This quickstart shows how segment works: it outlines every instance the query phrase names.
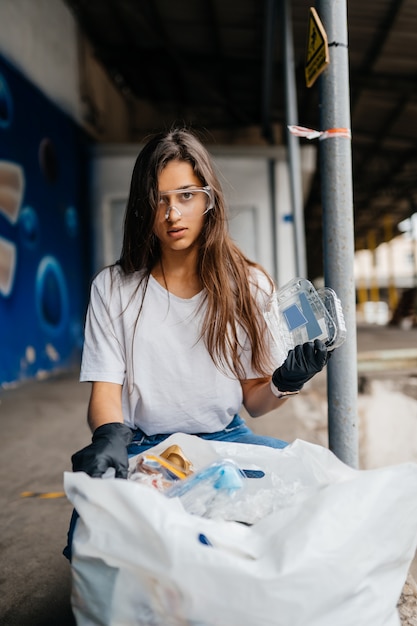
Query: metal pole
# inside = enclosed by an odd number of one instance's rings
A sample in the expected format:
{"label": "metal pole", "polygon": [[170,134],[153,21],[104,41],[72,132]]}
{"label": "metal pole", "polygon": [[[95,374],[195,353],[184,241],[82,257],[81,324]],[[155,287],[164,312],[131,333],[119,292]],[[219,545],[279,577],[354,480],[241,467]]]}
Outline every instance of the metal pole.
{"label": "metal pole", "polygon": [[275,159],[270,158],[267,162],[268,170],[269,194],[270,199],[271,215],[273,250],[273,258],[274,278],[277,283],[278,281],[279,271],[277,237],[277,219],[276,186]]}
{"label": "metal pole", "polygon": [[[297,275],[301,277],[307,277],[305,231],[302,191],[301,168],[299,139],[287,130],[287,141],[289,161],[290,186],[291,194]],[[284,0],[280,3],[281,13],[283,52],[284,78],[286,105],[286,115],[287,125],[295,125],[299,123],[296,90],[294,52],[290,0]]]}
{"label": "metal pole", "polygon": [[[342,461],[354,467],[358,467],[357,376],[356,312],[355,308],[353,200],[352,177],[351,141],[344,137],[332,135],[320,142],[320,157],[323,212],[323,239],[325,284],[335,290],[341,301],[347,328],[347,338],[344,344],[334,352],[327,367],[329,447]],[[327,35],[329,45],[330,63],[320,77],[320,125],[322,131],[338,128],[350,128],[347,14],[346,0],[317,0],[317,10]]]}

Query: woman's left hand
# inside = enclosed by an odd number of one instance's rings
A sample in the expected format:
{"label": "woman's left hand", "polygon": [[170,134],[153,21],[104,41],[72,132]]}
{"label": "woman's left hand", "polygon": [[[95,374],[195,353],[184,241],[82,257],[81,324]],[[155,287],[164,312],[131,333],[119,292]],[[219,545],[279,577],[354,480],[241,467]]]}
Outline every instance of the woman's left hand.
{"label": "woman's left hand", "polygon": [[304,384],[309,380],[317,373],[321,371],[326,364],[329,357],[327,349],[324,343],[317,338],[314,342],[307,342],[302,345],[298,345],[294,348],[290,350],[285,361],[280,367],[276,369],[272,376],[272,382],[277,389],[282,392],[295,392],[300,391]]}

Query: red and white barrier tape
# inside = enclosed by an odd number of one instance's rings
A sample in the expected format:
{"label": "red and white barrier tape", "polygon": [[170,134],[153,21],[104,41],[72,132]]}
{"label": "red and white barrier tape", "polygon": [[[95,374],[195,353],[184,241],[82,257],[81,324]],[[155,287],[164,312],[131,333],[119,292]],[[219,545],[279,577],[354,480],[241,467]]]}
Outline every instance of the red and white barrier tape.
{"label": "red and white barrier tape", "polygon": [[312,129],[300,126],[294,125],[288,125],[288,129],[293,135],[311,140],[317,138],[319,138],[320,141],[331,137],[343,137],[351,140],[351,130],[347,128],[334,128],[323,131],[319,131]]}

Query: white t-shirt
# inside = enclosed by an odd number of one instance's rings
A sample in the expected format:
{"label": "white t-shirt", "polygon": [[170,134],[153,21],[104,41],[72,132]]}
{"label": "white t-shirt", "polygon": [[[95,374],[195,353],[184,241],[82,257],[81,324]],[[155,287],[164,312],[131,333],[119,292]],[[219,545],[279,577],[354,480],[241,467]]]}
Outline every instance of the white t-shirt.
{"label": "white t-shirt", "polygon": [[[122,385],[122,404],[125,423],[133,428],[139,427],[148,435],[177,432],[192,433],[214,432],[224,429],[231,421],[242,405],[242,387],[234,373],[225,374],[213,362],[200,335],[200,326],[204,313],[205,305],[198,311],[203,292],[189,299],[180,298],[169,292],[150,276],[141,311],[138,317],[143,295],[143,284],[138,288],[140,272],[126,276],[118,266],[102,270],[93,281],[86,321],[80,380],[110,382]],[[251,369],[251,353],[248,340],[243,336],[241,360],[247,379],[260,376]],[[265,299],[270,288],[262,273],[255,270],[252,276],[261,288],[256,290],[257,297]]]}

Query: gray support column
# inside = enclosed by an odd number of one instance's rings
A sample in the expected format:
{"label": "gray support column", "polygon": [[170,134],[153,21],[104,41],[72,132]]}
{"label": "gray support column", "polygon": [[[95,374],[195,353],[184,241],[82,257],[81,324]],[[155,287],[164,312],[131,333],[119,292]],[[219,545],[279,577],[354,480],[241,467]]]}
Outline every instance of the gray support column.
{"label": "gray support column", "polygon": [[[326,286],[333,288],[342,302],[347,328],[347,338],[344,344],[335,351],[328,365],[328,399],[329,447],[341,460],[353,467],[358,467],[357,379],[357,356],[354,263],[354,241],[351,140],[333,136],[320,142],[320,155],[323,213],[324,270]],[[350,127],[347,13],[346,0],[317,0],[317,11],[326,31],[329,45],[330,63],[319,79],[320,85],[320,130]]]}
{"label": "gray support column", "polygon": [[273,247],[273,263],[274,273],[273,277],[276,283],[278,283],[279,270],[278,261],[277,231],[277,214],[276,191],[275,159],[269,158],[267,161],[269,189],[269,193],[271,212],[272,235]]}
{"label": "gray support column", "polygon": [[[303,205],[300,152],[299,138],[290,133],[287,128],[287,138],[291,195],[296,259],[296,271],[298,276],[307,278],[307,271],[305,241],[304,209]],[[280,17],[283,48],[285,97],[286,101],[286,125],[295,125],[299,124],[296,90],[294,53],[291,12],[291,0],[283,0],[280,4]]]}

